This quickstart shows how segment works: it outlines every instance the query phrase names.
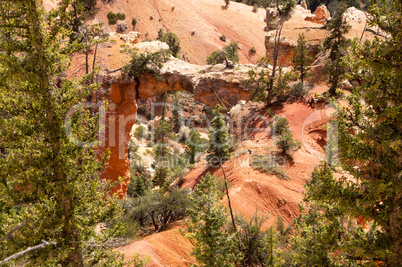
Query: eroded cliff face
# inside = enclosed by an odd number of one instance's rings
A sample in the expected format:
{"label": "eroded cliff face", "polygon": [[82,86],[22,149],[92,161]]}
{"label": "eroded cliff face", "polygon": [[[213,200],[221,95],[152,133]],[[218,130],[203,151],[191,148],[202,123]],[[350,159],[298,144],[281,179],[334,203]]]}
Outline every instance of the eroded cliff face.
{"label": "eroded cliff face", "polygon": [[105,108],[101,121],[104,126],[100,135],[100,145],[98,149],[101,154],[111,152],[106,167],[101,177],[115,183],[111,193],[117,193],[119,197],[123,197],[127,191],[130,176],[128,155],[129,143],[131,136],[131,130],[136,120],[137,104],[137,99],[143,99],[155,96],[170,91],[187,91],[194,94],[194,98],[212,107],[217,104],[228,103],[233,106],[241,100],[248,100],[250,95],[249,89],[243,86],[241,80],[247,77],[247,72],[254,66],[250,65],[238,65],[231,69],[227,69],[224,65],[206,66],[193,65],[174,58],[171,58],[159,72],[160,79],[156,79],[153,75],[145,74],[136,80],[125,77],[123,73],[119,72],[102,75],[102,85],[95,98]]}

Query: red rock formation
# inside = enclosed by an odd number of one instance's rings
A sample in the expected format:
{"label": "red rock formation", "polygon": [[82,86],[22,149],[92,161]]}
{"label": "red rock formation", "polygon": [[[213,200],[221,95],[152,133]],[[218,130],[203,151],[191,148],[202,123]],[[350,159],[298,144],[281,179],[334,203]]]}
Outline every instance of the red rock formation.
{"label": "red rock formation", "polygon": [[192,92],[196,100],[203,102],[208,105],[214,106],[222,100],[234,105],[240,100],[248,100],[249,96],[249,90],[243,87],[240,82],[247,74],[251,67],[245,66],[238,66],[237,70],[229,69],[224,69],[224,65],[206,66],[200,66],[189,64],[177,59],[171,59],[160,72],[164,80],[157,80],[153,75],[143,75],[137,82],[133,79],[129,79],[119,72],[103,76],[102,86],[97,95],[98,103],[109,103],[103,118],[104,129],[100,136],[101,143],[98,149],[101,155],[110,151],[110,157],[106,168],[101,177],[117,184],[111,190],[112,193],[117,193],[119,197],[123,197],[126,193],[128,187],[130,174],[129,169],[128,151],[129,141],[131,138],[131,129],[135,122],[137,107],[136,100],[152,97],[168,91],[185,91]]}
{"label": "red rock formation", "polygon": [[307,21],[309,21],[321,24],[325,24],[327,20],[329,20],[331,17],[329,12],[325,5],[322,5],[318,7],[317,8],[312,16],[308,16],[304,19]]}

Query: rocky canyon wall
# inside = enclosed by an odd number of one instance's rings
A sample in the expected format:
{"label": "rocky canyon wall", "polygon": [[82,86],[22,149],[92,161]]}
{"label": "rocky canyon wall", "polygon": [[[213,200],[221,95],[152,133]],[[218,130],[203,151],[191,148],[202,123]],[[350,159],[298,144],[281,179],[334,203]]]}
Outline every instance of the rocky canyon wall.
{"label": "rocky canyon wall", "polygon": [[120,72],[102,75],[102,84],[95,97],[99,106],[105,107],[101,120],[102,127],[99,139],[100,143],[98,150],[99,154],[110,153],[107,165],[101,176],[114,184],[111,192],[117,193],[119,197],[123,197],[127,191],[130,175],[128,155],[129,143],[131,136],[131,130],[136,120],[137,104],[137,99],[143,99],[155,96],[170,91],[186,91],[194,94],[194,98],[212,107],[223,101],[235,106],[240,100],[248,100],[250,95],[249,89],[242,85],[241,80],[247,77],[247,72],[253,67],[249,65],[239,65],[232,69],[227,69],[224,65],[204,66],[193,65],[173,58],[164,65],[159,74],[162,79],[157,79],[152,75],[146,74],[141,76],[137,81],[127,78]]}

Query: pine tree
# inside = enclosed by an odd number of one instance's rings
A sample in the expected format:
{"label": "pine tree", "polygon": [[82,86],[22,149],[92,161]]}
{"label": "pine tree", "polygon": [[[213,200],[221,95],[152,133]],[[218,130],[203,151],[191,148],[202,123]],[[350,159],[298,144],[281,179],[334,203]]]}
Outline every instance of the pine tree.
{"label": "pine tree", "polygon": [[197,262],[202,264],[202,266],[233,266],[237,259],[235,254],[236,250],[236,246],[234,234],[230,234],[224,227],[227,220],[228,214],[225,208],[220,203],[221,194],[217,187],[216,178],[209,173],[201,179],[200,183],[196,185],[194,191],[190,197],[195,206],[188,211],[189,219],[185,221],[187,226],[186,234],[194,242],[195,246],[192,253],[195,255]]}
{"label": "pine tree", "polygon": [[[117,208],[112,197],[107,194],[108,185],[99,179],[99,174],[103,162],[98,160],[94,149],[89,143],[95,140],[98,127],[96,118],[86,107],[79,108],[72,117],[66,116],[70,109],[87,97],[96,86],[85,86],[86,81],[64,80],[60,85],[56,82],[69,65],[69,52],[77,49],[74,45],[64,41],[70,34],[65,25],[66,11],[72,9],[68,1],[63,1],[59,9],[46,16],[38,0],[25,0],[23,1],[2,1],[0,8],[0,141],[3,148],[0,157],[0,235],[6,238],[0,242],[0,255],[2,259],[21,251],[29,246],[44,244],[43,248],[25,254],[13,262],[18,265],[59,266],[116,265],[119,258],[101,244],[107,239],[110,233],[107,229],[102,233],[95,233],[95,225],[114,216]],[[17,225],[21,225],[13,235],[6,237],[10,230]],[[69,140],[80,140],[75,143]]]}
{"label": "pine tree", "polygon": [[182,108],[181,108],[179,100],[180,100],[180,92],[175,92],[173,95],[172,99],[173,105],[172,113],[173,119],[173,129],[174,133],[178,133],[183,125],[184,121],[183,122],[182,112]]}
{"label": "pine tree", "polygon": [[306,77],[310,75],[309,71],[310,69],[309,64],[311,64],[311,62],[312,58],[308,55],[308,51],[304,34],[299,34],[298,39],[297,45],[294,50],[294,55],[292,58],[293,67],[293,71],[300,73],[299,77],[302,87],[304,86],[304,81]]}
{"label": "pine tree", "polygon": [[209,154],[206,158],[209,163],[217,167],[221,165],[222,163],[230,158],[230,140],[228,130],[224,117],[221,113],[221,108],[218,104],[214,111],[215,116],[212,121],[212,126],[209,132],[210,145],[207,151]]}
{"label": "pine tree", "polygon": [[189,135],[189,139],[186,142],[186,154],[188,155],[190,164],[194,164],[195,162],[195,157],[197,153],[204,151],[203,145],[202,144],[201,137],[200,133],[193,128],[192,128]]}
{"label": "pine tree", "polygon": [[329,31],[329,35],[325,39],[323,44],[323,48],[324,52],[329,51],[329,56],[325,64],[326,73],[330,87],[329,91],[330,95],[335,95],[340,83],[345,75],[346,69],[344,65],[343,59],[345,55],[349,42],[344,36],[349,30],[351,26],[344,20],[343,14],[346,10],[346,4],[340,4],[339,7],[332,18],[326,25],[327,30]]}
{"label": "pine tree", "polygon": [[[327,232],[328,249],[326,249],[327,257],[335,255],[341,251],[342,261],[348,265],[348,261],[359,264],[391,266],[402,266],[402,243],[401,239],[402,233],[401,223],[402,219],[402,182],[401,178],[402,160],[402,102],[401,98],[402,86],[402,22],[401,17],[402,3],[397,0],[383,2],[379,2],[369,10],[372,26],[378,26],[385,37],[360,44],[355,41],[350,52],[353,60],[349,63],[355,66],[362,81],[362,85],[352,89],[352,93],[346,97],[347,106],[340,109],[337,116],[339,131],[339,160],[343,169],[352,175],[354,179],[335,179],[327,164],[323,164],[314,174],[306,190],[308,202],[315,202],[321,206],[316,216],[323,213],[325,205],[331,206],[336,215],[331,221],[339,220],[344,218],[356,222],[358,217],[367,230],[360,226],[350,229],[350,234],[343,234],[342,222],[336,232]],[[327,223],[318,221],[322,227],[328,228]],[[325,213],[325,217],[331,216],[331,209]]]}

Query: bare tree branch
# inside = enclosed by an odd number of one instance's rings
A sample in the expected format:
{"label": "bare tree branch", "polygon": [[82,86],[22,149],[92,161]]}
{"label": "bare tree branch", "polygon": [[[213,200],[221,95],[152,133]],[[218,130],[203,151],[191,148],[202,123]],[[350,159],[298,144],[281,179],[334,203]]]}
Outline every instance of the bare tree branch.
{"label": "bare tree branch", "polygon": [[14,227],[6,234],[1,238],[0,237],[0,242],[4,241],[4,240],[10,236],[16,231],[20,228],[25,224],[25,220],[24,222],[22,222]]}
{"label": "bare tree branch", "polygon": [[50,242],[42,240],[43,243],[33,247],[29,247],[26,249],[20,252],[14,254],[1,261],[0,260],[0,264],[3,264],[9,261],[17,258],[32,251],[42,248],[43,248],[50,245],[54,245],[58,244],[54,241],[50,241]]}

